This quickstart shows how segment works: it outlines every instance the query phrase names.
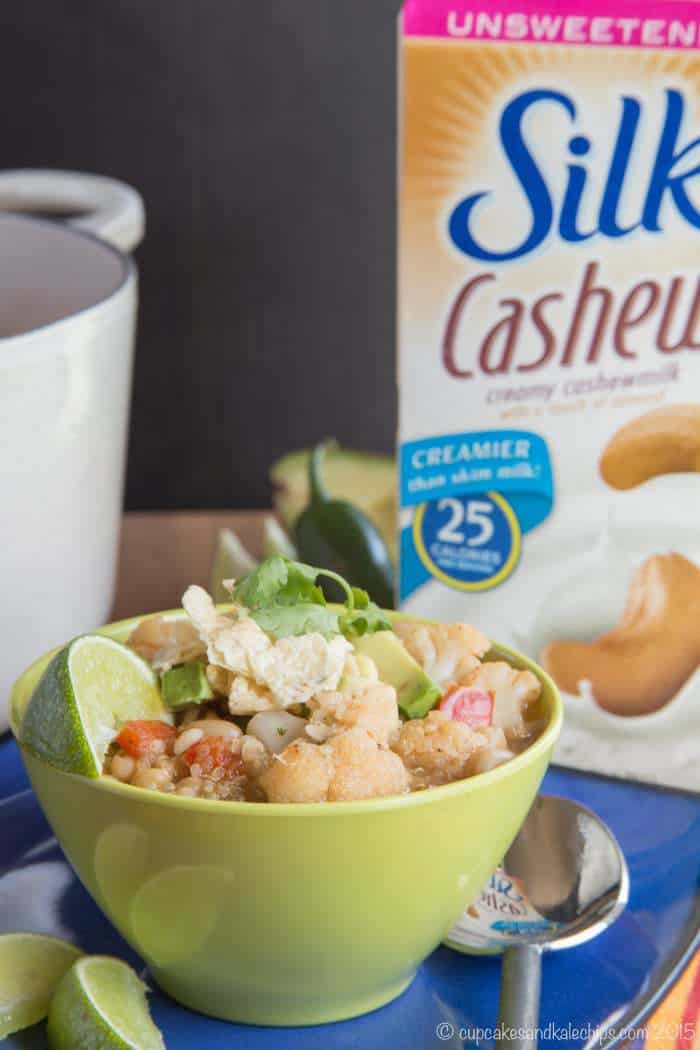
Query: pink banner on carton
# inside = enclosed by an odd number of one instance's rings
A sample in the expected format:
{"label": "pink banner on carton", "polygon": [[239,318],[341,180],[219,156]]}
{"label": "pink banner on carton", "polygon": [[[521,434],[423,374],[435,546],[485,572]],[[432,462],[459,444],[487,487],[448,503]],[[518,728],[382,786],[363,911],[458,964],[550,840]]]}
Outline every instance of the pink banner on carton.
{"label": "pink banner on carton", "polygon": [[568,0],[445,0],[406,0],[402,17],[403,32],[405,36],[444,38],[459,40],[496,40],[514,43],[548,43],[584,46],[601,46],[685,50],[700,50],[700,5],[693,0]]}

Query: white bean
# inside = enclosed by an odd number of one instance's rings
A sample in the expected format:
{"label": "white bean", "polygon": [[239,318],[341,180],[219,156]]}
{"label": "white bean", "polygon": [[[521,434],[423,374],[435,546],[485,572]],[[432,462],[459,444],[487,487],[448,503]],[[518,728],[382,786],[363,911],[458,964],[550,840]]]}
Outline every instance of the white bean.
{"label": "white bean", "polygon": [[111,762],[110,771],[117,780],[124,782],[129,782],[137,765],[131,756],[124,754],[115,754]]}
{"label": "white bean", "polygon": [[162,756],[156,760],[156,766],[168,773],[171,777],[175,776],[177,768],[177,760],[169,756]]}
{"label": "white bean", "polygon": [[173,748],[174,756],[180,756],[190,747],[198,743],[204,736],[203,729],[190,726],[176,738]]}
{"label": "white bean", "polygon": [[151,769],[147,770],[138,770],[133,777],[131,782],[133,786],[154,790],[162,789],[171,782],[169,776],[163,769]]}
{"label": "white bean", "polygon": [[190,724],[188,731],[195,729],[201,730],[203,736],[209,737],[214,736],[220,736],[231,740],[240,738],[243,734],[241,729],[235,723],[216,718],[209,718],[202,720],[198,720]]}

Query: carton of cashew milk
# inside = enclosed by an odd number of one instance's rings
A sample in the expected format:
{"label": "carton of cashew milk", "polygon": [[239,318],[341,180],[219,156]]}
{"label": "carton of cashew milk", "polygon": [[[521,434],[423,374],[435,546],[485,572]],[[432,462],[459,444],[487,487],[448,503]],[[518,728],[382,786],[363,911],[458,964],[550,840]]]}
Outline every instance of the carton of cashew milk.
{"label": "carton of cashew milk", "polygon": [[471,622],[541,662],[558,683],[566,704],[566,727],[555,759],[573,767],[696,790],[700,783],[700,4],[668,0],[406,0],[400,20],[400,181],[399,338],[400,432],[400,602],[405,612]]}

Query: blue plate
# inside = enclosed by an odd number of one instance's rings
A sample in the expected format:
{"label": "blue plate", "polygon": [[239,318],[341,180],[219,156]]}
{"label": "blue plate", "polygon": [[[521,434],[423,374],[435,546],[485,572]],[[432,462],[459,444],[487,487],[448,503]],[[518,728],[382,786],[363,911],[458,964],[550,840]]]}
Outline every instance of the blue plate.
{"label": "blue plate", "polygon": [[[609,931],[588,945],[544,958],[541,1048],[549,1048],[610,1042],[624,1022],[633,1023],[658,1000],[697,944],[698,876],[700,868],[700,798],[556,769],[548,773],[543,790],[573,798],[596,810],[615,831],[627,856],[631,875],[631,898],[628,910]],[[151,1001],[154,1017],[163,1032],[169,1050],[267,1050],[283,1046],[292,1050],[377,1050],[400,1046],[418,1050],[437,1047],[492,1046],[494,1041],[482,1032],[494,1026],[498,1008],[499,962],[496,958],[473,958],[440,947],[424,964],[411,988],[392,1004],[361,1019],[309,1029],[265,1029],[222,1023],[188,1011],[155,989]],[[144,966],[93,903],[68,866],[30,790],[15,743],[7,737],[0,741],[0,931],[27,930],[68,937],[88,951],[121,955],[142,971]],[[42,1027],[11,1037],[5,1044],[8,1048],[45,1047]]]}

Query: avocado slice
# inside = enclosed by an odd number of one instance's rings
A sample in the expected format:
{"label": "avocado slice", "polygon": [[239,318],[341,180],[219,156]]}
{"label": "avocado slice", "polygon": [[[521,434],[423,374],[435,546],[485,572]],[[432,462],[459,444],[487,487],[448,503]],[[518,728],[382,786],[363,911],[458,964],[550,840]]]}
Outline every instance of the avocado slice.
{"label": "avocado slice", "polygon": [[176,710],[194,704],[199,704],[215,698],[206,675],[206,665],[200,661],[195,661],[178,666],[164,672],[161,679],[161,689],[163,700],[167,707]]}
{"label": "avocado slice", "polygon": [[[324,463],[324,480],[331,497],[346,500],[364,512],[380,530],[395,564],[397,549],[396,463],[393,457],[329,447]],[[301,450],[290,453],[272,465],[269,476],[274,489],[274,506],[283,523],[288,529],[292,529],[297,519],[309,502],[308,470],[309,450]]]}
{"label": "avocado slice", "polygon": [[401,711],[410,719],[422,718],[433,708],[442,695],[442,691],[413,658],[409,653],[397,635],[390,631],[380,631],[373,634],[367,634],[354,640],[355,651],[371,658],[378,668],[380,680],[395,687],[397,693],[398,705]]}

